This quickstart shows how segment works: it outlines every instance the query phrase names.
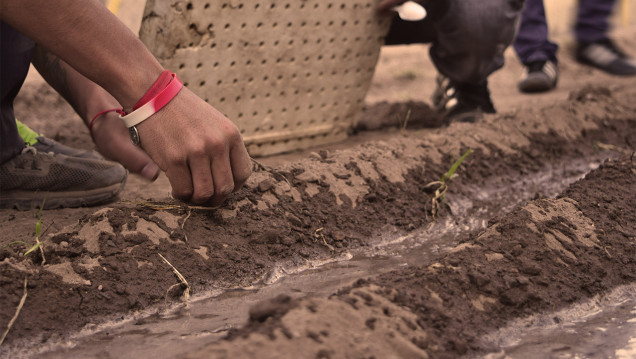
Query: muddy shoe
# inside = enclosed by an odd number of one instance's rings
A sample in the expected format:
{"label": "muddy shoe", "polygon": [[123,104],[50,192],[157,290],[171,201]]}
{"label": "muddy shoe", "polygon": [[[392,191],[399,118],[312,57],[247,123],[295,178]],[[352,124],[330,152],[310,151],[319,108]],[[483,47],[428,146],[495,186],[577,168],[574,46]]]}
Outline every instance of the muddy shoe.
{"label": "muddy shoe", "polygon": [[579,62],[596,67],[608,73],[623,76],[631,76],[636,75],[636,63],[618,48],[611,40],[608,39],[600,42],[579,44],[576,54],[576,58]]}
{"label": "muddy shoe", "polygon": [[23,123],[16,119],[16,124],[20,135],[25,143],[35,148],[40,152],[44,153],[49,152],[55,154],[62,154],[73,157],[96,159],[104,159],[98,152],[90,150],[81,150],[70,147],[48,138],[34,131]]}
{"label": "muddy shoe", "polygon": [[556,87],[559,74],[557,65],[552,61],[536,61],[538,62],[533,62],[528,65],[524,74],[518,85],[519,91],[526,93],[535,93],[548,91]]}
{"label": "muddy shoe", "polygon": [[432,100],[433,108],[437,111],[443,113],[447,122],[474,122],[481,118],[483,113],[495,113],[496,111],[490,97],[487,83],[478,86],[474,85],[453,83],[450,79],[440,74],[436,80],[437,87],[432,96]]}
{"label": "muddy shoe", "polygon": [[113,201],[122,189],[127,177],[127,171],[119,164],[104,160],[72,157],[61,154],[45,153],[39,152],[34,147],[28,146],[21,153],[10,160],[0,165],[0,208],[15,208],[21,210],[27,210],[40,207],[44,201],[44,208],[49,209],[61,207],[73,207],[88,206]]}

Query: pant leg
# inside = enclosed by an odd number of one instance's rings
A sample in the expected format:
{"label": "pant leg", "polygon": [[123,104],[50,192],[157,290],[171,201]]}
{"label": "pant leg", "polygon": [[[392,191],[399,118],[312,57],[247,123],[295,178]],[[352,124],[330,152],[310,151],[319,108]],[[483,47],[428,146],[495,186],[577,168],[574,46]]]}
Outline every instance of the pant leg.
{"label": "pant leg", "polygon": [[539,61],[549,61],[557,62],[556,54],[558,50],[558,45],[550,41],[548,37],[548,27],[543,0],[526,0],[518,32],[513,45],[521,64],[528,65],[532,62]]}
{"label": "pant leg", "polygon": [[32,41],[3,22],[0,22],[0,163],[3,163],[21,152],[26,145],[18,133],[13,108],[13,101],[20,89],[27,74],[34,45]]}
{"label": "pant leg", "polygon": [[608,39],[609,23],[609,19],[614,8],[615,0],[580,0],[579,5],[576,25],[574,30],[576,39],[580,43],[591,43]]}
{"label": "pant leg", "polygon": [[390,29],[385,39],[385,45],[394,45],[424,43],[431,43],[435,38],[435,32],[432,21],[428,18],[418,21],[407,21],[403,20],[398,16],[394,16]]}
{"label": "pant leg", "polygon": [[487,78],[490,74],[503,66],[504,62],[503,52],[513,42],[524,1],[516,0],[452,0],[448,11],[445,16],[434,24],[437,35],[430,50],[431,57],[435,65],[440,72],[455,82],[473,85],[482,85],[487,82]]}

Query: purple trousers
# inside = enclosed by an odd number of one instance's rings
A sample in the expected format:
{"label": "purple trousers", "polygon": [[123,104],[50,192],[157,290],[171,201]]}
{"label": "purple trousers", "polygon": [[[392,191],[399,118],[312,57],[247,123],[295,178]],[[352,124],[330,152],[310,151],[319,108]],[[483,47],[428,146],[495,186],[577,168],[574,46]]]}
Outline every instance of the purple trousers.
{"label": "purple trousers", "polygon": [[[515,50],[521,62],[527,66],[530,62],[551,60],[556,62],[557,45],[549,40],[547,23],[543,0],[526,0],[517,36],[513,44]],[[609,27],[609,19],[614,8],[615,0],[579,0],[578,12],[574,32],[575,37],[579,44],[596,42],[606,40]]]}

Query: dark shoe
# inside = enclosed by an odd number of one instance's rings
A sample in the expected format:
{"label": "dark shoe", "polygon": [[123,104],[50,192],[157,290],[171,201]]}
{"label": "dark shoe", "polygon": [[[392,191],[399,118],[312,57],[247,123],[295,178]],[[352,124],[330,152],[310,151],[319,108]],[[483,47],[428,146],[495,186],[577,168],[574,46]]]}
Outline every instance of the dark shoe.
{"label": "dark shoe", "polygon": [[611,74],[623,76],[631,76],[636,75],[636,63],[618,48],[611,40],[608,39],[600,42],[590,43],[583,43],[579,44],[576,54],[577,61],[581,63],[593,66]]}
{"label": "dark shoe", "polygon": [[433,108],[437,111],[443,113],[445,118],[449,122],[455,121],[460,122],[474,122],[481,118],[483,113],[497,113],[491,100],[487,84],[479,85],[472,85],[455,83],[439,73],[436,80],[437,87],[432,96]]}
{"label": "dark shoe", "polygon": [[559,77],[559,72],[556,63],[549,61],[539,61],[530,63],[526,68],[526,72],[518,84],[518,87],[521,92],[528,93],[544,92],[555,88]]}
{"label": "dark shoe", "polygon": [[15,208],[21,210],[27,210],[33,208],[39,208],[44,201],[44,208],[49,209],[61,207],[73,207],[88,206],[113,201],[122,189],[127,177],[127,171],[119,164],[104,160],[72,157],[60,154],[38,152],[34,147],[28,146],[21,153],[10,160],[0,165],[0,208]]}

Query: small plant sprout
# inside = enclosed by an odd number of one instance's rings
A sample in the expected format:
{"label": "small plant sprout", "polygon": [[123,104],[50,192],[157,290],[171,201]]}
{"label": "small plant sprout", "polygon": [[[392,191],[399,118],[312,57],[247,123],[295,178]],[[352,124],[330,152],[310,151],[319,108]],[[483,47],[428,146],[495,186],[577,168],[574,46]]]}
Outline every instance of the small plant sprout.
{"label": "small plant sprout", "polygon": [[46,264],[46,260],[42,243],[40,239],[43,234],[42,229],[41,231],[42,225],[42,213],[44,205],[44,200],[39,210],[35,216],[38,220],[36,223],[35,233],[35,237],[36,243],[32,245],[26,242],[22,241],[13,241],[1,247],[3,248],[17,244],[22,244],[29,248],[22,256],[26,256],[30,254],[39,249],[42,257],[42,265]]}
{"label": "small plant sprout", "polygon": [[449,171],[442,175],[442,176],[440,180],[443,184],[444,183],[448,180],[452,179],[456,171],[463,162],[473,151],[472,149],[469,149],[453,164],[449,170]]}
{"label": "small plant sprout", "polygon": [[40,240],[42,223],[42,214],[45,202],[44,199],[39,210],[36,215],[36,217],[38,220],[36,224],[35,236],[36,244],[32,247],[24,254],[25,256],[29,254],[39,248],[42,258],[42,265],[46,264],[46,260],[42,243]]}
{"label": "small plant sprout", "polygon": [[455,177],[455,172],[464,161],[473,151],[472,149],[468,149],[457,161],[456,160],[447,172],[443,174],[439,181],[435,181],[430,183],[425,186],[426,188],[436,186],[438,186],[436,190],[432,199],[432,203],[431,214],[434,220],[439,213],[439,208],[440,204],[444,199],[445,194],[448,189],[448,181]]}

